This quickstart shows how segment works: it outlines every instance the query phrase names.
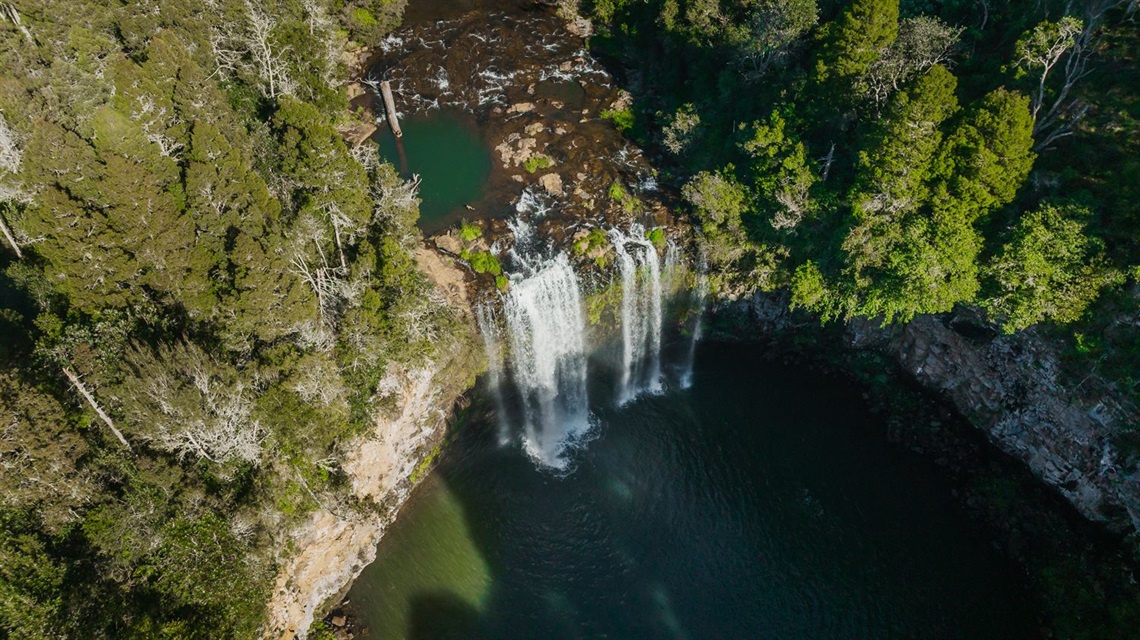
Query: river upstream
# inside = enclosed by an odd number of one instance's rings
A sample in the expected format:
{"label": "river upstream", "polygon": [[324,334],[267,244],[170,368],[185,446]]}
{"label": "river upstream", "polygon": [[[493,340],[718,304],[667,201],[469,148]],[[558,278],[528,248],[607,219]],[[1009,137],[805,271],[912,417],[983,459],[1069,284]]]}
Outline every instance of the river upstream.
{"label": "river upstream", "polygon": [[[775,363],[759,347],[695,342],[705,301],[695,251],[667,213],[648,162],[599,114],[624,100],[611,77],[557,18],[541,13],[463,14],[470,2],[435,15],[421,7],[408,26],[385,41],[372,75],[392,82],[400,96],[405,136],[402,146],[380,131],[381,154],[422,179],[423,228],[446,255],[496,254],[504,271],[497,285],[481,280],[474,302],[492,362],[466,419],[455,427],[437,468],[415,493],[346,598],[366,637],[379,639],[502,638],[570,639],[859,638],[1005,639],[1041,637],[1039,613],[1020,573],[962,511],[947,477],[929,460],[888,442],[882,417],[871,413],[855,383],[798,365]],[[482,239],[462,241],[447,233],[461,219],[480,220]]]}

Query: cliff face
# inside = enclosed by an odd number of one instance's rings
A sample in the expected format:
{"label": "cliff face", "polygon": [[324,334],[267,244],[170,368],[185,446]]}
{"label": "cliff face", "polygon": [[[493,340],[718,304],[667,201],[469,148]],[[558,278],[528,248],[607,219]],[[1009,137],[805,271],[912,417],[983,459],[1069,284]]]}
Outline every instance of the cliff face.
{"label": "cliff face", "polygon": [[[1063,495],[1084,516],[1121,532],[1140,530],[1140,471],[1113,444],[1113,436],[1136,419],[1115,399],[1110,389],[1065,381],[1060,374],[1059,347],[1030,331],[1010,336],[995,336],[976,324],[951,317],[922,316],[903,326],[881,327],[876,323],[856,319],[845,326],[844,339],[848,346],[859,349],[878,349],[891,355],[905,371],[930,390],[940,393],[1004,452],[1025,462],[1034,475]],[[757,294],[737,309],[747,311],[750,325],[767,332],[793,332],[799,326],[787,310],[786,301],[773,294]]]}
{"label": "cliff face", "polygon": [[281,545],[277,576],[268,609],[265,638],[305,638],[315,618],[321,617],[331,600],[344,593],[353,580],[375,558],[376,546],[420,479],[427,474],[416,471],[428,464],[446,433],[447,422],[458,399],[469,386],[481,362],[482,352],[473,346],[474,324],[448,284],[456,278],[462,281],[464,275],[456,267],[432,254],[430,264],[422,251],[416,255],[421,268],[432,277],[437,287],[464,315],[464,335],[448,335],[434,362],[428,362],[415,369],[394,369],[381,381],[377,393],[391,409],[379,416],[373,431],[349,448],[350,456],[342,464],[351,481],[352,498],[372,506],[354,510],[331,504],[315,511],[306,522],[289,533]]}

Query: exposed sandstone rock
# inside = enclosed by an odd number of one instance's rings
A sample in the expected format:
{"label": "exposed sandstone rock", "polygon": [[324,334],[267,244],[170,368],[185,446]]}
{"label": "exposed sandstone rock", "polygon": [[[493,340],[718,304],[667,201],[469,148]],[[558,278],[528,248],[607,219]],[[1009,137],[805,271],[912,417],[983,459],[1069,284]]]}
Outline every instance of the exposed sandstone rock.
{"label": "exposed sandstone rock", "polygon": [[359,82],[354,81],[348,83],[346,86],[346,92],[347,96],[350,101],[358,97],[366,94],[366,88]]}
{"label": "exposed sandstone rock", "polygon": [[511,134],[508,138],[494,148],[499,155],[504,167],[508,168],[520,166],[532,157],[537,146],[537,140],[532,137],[522,137],[517,134]]}
{"label": "exposed sandstone rock", "polygon": [[430,365],[420,369],[390,374],[383,383],[402,409],[393,419],[378,421],[375,431],[363,442],[349,449],[355,452],[343,467],[351,479],[354,494],[360,498],[371,498],[384,507],[380,514],[336,513],[323,508],[316,511],[307,522],[292,533],[288,547],[296,551],[282,559],[270,603],[266,638],[304,638],[321,606],[342,591],[375,557],[376,545],[412,489],[407,480],[422,456],[420,452],[441,429],[454,398],[444,398],[432,385],[437,369]]}
{"label": "exposed sandstone rock", "polygon": [[[435,252],[425,248],[421,248],[412,253],[419,269],[429,277],[443,293],[450,304],[460,308],[465,308],[469,307],[468,292],[465,272],[450,262],[450,259],[444,257]],[[474,250],[480,250],[477,245]],[[460,251],[454,251],[457,255]]]}
{"label": "exposed sandstone rock", "polygon": [[567,21],[566,28],[568,32],[575,36],[582,38],[587,38],[591,36],[593,32],[593,26],[590,20],[579,16],[571,20]]}
{"label": "exposed sandstone rock", "polygon": [[563,195],[563,183],[560,175],[556,173],[550,173],[540,177],[539,181],[542,187],[549,193],[553,195]]}
{"label": "exposed sandstone rock", "polygon": [[463,247],[462,242],[456,234],[449,232],[434,236],[432,240],[438,248],[449,253],[457,255],[461,253]]}
{"label": "exposed sandstone rock", "polygon": [[512,105],[507,109],[508,113],[514,113],[518,114],[531,112],[535,109],[536,105],[530,102],[521,102]]}
{"label": "exposed sandstone rock", "polygon": [[355,147],[360,145],[369,139],[377,131],[377,126],[373,123],[358,120],[354,120],[349,123],[337,128],[338,132],[350,147]]}
{"label": "exposed sandstone rock", "polygon": [[[437,363],[428,362],[416,369],[391,369],[378,386],[378,393],[392,409],[378,417],[374,430],[345,448],[352,452],[342,464],[356,499],[373,502],[378,508],[355,511],[334,505],[315,511],[308,520],[289,534],[287,544],[283,544],[277,577],[268,607],[266,638],[304,638],[320,610],[343,591],[375,557],[376,545],[413,489],[409,478],[428,452],[443,436],[448,415],[470,376],[475,351],[461,337],[442,345]],[[436,253],[422,247],[414,253],[417,263],[455,305],[468,309],[463,272]]]}

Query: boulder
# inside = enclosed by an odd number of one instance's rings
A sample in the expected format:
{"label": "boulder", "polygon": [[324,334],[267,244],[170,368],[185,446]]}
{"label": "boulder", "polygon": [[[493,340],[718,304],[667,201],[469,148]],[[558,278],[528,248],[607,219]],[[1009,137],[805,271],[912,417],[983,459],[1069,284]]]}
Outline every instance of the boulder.
{"label": "boulder", "polygon": [[563,194],[563,186],[561,176],[556,173],[542,175],[539,181],[542,187],[550,194],[559,196]]}

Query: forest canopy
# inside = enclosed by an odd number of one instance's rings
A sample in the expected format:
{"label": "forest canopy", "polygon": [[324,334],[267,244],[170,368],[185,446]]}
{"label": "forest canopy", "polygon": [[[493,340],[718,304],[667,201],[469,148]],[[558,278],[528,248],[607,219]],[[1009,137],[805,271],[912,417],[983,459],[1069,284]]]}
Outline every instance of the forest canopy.
{"label": "forest canopy", "polygon": [[0,4],[0,306],[0,638],[253,637],[262,625],[281,534],[320,503],[348,512],[378,507],[349,501],[340,462],[349,439],[371,427],[384,400],[377,392],[382,377],[430,358],[453,318],[415,267],[409,252],[418,245],[416,192],[368,148],[349,149],[339,131],[352,120],[345,89],[347,52],[397,25],[404,5],[400,0],[236,0],[128,2],[16,0]]}
{"label": "forest canopy", "polygon": [[[806,307],[825,319],[863,317],[888,323],[968,305],[981,306],[1002,330],[1013,331],[1044,323],[1080,320],[1105,288],[1123,284],[1139,262],[1125,228],[1136,215],[1133,186],[1125,180],[1089,179],[1105,167],[1068,167],[1064,157],[1078,144],[1131,174],[1137,170],[1135,80],[1136,3],[1119,0],[1025,2],[882,0],[598,0],[582,3],[600,26],[595,46],[618,57],[641,74],[636,132],[666,154],[709,243],[715,283],[723,295],[738,296],[755,289],[790,288],[795,306]],[[1059,239],[1075,242],[1070,252],[1047,251],[1029,238]]]}
{"label": "forest canopy", "polygon": [[[350,149],[341,133],[354,117],[344,93],[350,50],[374,43],[398,24],[407,0],[0,0],[0,589],[0,638],[253,638],[263,623],[282,532],[323,503],[348,514],[381,508],[348,498],[343,449],[384,410],[383,379],[432,358],[458,322],[417,270],[411,254],[419,243],[417,190],[367,148]],[[727,298],[783,288],[793,304],[826,321],[864,318],[885,324],[970,307],[995,331],[1051,331],[1072,346],[1072,354],[1134,396],[1140,392],[1137,278],[1140,273],[1140,72],[1135,0],[581,0],[577,9],[595,21],[591,49],[627,64],[636,101],[633,110],[608,116],[658,155],[702,233],[715,292]],[[488,253],[477,268],[493,274],[501,267]]]}

